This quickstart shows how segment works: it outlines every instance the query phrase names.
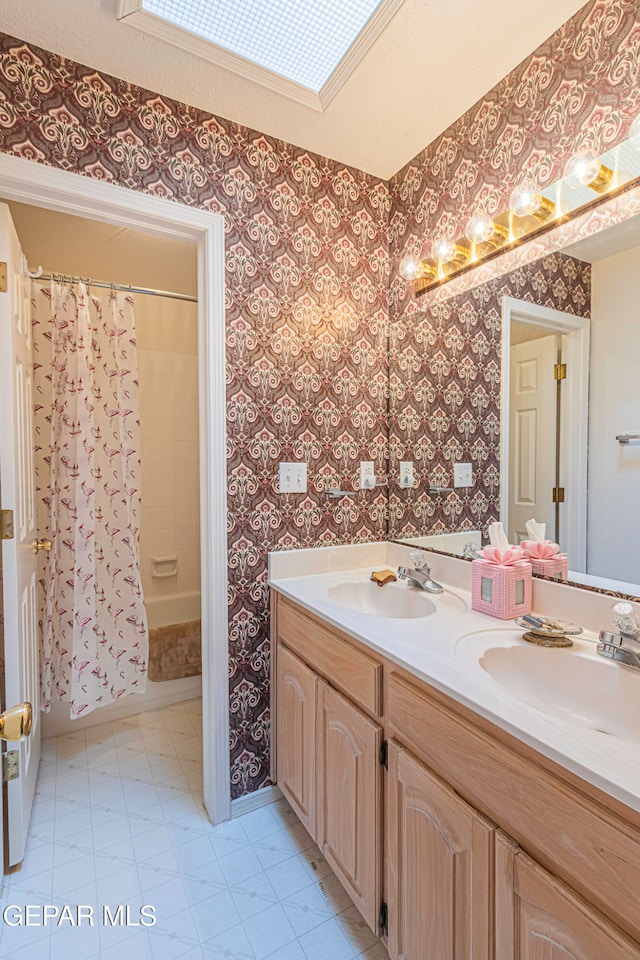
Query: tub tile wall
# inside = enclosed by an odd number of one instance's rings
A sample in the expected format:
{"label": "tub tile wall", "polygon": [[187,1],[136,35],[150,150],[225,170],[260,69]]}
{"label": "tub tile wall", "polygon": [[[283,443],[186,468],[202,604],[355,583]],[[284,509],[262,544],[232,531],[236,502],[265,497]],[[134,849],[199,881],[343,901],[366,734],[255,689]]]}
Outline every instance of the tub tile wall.
{"label": "tub tile wall", "polygon": [[[140,296],[136,300],[136,318],[141,414],[142,480],[141,556],[143,587],[146,598],[200,591],[198,400],[197,307],[193,303]],[[153,577],[153,557],[177,555],[178,575],[164,578]]]}

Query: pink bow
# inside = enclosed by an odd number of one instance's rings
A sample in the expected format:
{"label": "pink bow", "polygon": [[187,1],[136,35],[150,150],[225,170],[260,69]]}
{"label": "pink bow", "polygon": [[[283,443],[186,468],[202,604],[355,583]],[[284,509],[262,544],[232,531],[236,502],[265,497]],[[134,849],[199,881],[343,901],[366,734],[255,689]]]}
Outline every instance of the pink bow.
{"label": "pink bow", "polygon": [[483,559],[495,564],[508,566],[522,561],[523,557],[523,550],[517,546],[511,546],[504,550],[500,550],[499,548],[488,545],[483,548],[482,553]]}
{"label": "pink bow", "polygon": [[548,540],[542,542],[529,540],[522,540],[521,547],[527,557],[531,559],[542,560],[547,560],[553,558],[559,553],[560,549],[558,544]]}

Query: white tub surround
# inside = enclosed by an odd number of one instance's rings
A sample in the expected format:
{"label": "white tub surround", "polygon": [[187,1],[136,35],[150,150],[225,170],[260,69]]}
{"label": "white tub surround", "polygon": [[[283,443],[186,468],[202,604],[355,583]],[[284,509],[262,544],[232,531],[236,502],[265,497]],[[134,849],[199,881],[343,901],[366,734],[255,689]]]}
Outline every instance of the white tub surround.
{"label": "white tub surround", "polygon": [[[489,635],[489,647],[530,646],[521,639],[523,631],[511,621],[501,621],[472,611],[470,590],[471,568],[468,561],[432,554],[432,576],[446,587],[444,595],[425,596],[437,606],[427,617],[399,619],[372,615],[337,602],[336,586],[367,583],[372,570],[407,564],[411,548],[395,543],[374,543],[269,554],[269,581],[271,588],[394,663],[626,805],[640,811],[640,733],[637,740],[608,735],[557,711],[552,714],[515,696],[504,683],[498,683],[479,663],[482,654],[480,634]],[[603,683],[616,686],[627,669],[598,657],[595,651],[598,630],[608,625],[612,598],[553,583],[534,579],[534,611],[578,622],[586,631],[575,643],[571,656],[595,661]],[[374,590],[408,591],[417,589],[399,581]],[[563,650],[545,649],[551,674],[554,670],[554,656],[567,654]],[[640,700],[640,673],[636,678]]]}

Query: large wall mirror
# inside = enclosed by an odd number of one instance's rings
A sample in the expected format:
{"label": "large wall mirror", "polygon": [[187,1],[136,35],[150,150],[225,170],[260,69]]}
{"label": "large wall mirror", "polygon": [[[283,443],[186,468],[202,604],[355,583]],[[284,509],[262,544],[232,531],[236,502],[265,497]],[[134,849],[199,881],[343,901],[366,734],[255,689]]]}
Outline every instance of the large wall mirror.
{"label": "large wall mirror", "polygon": [[412,315],[390,325],[390,537],[458,555],[473,556],[474,548],[487,542],[488,523],[501,519],[512,543],[526,538],[526,520],[545,522],[548,538],[557,541],[568,556],[569,581],[640,598],[640,190],[636,187],[616,202],[616,217],[599,213],[600,222],[569,234],[558,227],[558,243],[549,231],[543,248],[535,249],[516,266],[505,257],[506,270],[495,260],[492,278],[474,278],[471,270],[462,290],[443,291],[417,306]]}

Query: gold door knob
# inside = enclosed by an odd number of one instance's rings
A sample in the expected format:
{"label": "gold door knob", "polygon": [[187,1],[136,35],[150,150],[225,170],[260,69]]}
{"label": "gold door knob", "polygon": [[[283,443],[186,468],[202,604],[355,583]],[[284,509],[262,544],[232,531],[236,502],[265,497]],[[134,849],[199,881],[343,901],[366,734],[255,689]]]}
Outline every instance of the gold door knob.
{"label": "gold door knob", "polygon": [[0,739],[8,741],[18,741],[30,735],[32,724],[32,717],[33,713],[31,703],[27,701],[7,709],[4,713],[0,714]]}
{"label": "gold door knob", "polygon": [[52,541],[49,539],[38,539],[33,542],[33,550],[35,554],[42,550],[49,552],[52,547]]}

